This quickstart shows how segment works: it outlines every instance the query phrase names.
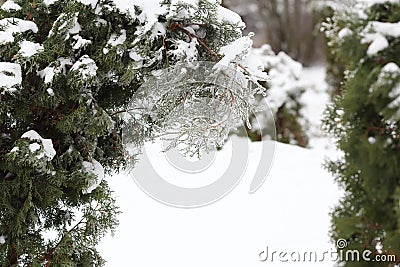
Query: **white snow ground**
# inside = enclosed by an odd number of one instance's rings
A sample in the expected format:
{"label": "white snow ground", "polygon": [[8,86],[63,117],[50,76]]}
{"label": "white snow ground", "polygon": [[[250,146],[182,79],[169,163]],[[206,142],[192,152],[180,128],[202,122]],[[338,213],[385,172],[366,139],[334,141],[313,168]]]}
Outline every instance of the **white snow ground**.
{"label": "white snow ground", "polygon": [[[310,130],[314,137],[311,141],[312,149],[306,149],[295,146],[277,143],[274,162],[266,181],[255,194],[248,193],[250,183],[253,178],[256,160],[251,160],[241,181],[236,188],[223,199],[211,205],[194,209],[181,209],[164,205],[154,200],[141,191],[129,176],[117,175],[108,179],[123,213],[119,215],[120,224],[114,237],[106,236],[98,247],[102,255],[107,261],[106,266],[170,266],[179,267],[193,266],[292,266],[293,262],[297,266],[333,266],[335,257],[331,255],[335,247],[330,243],[328,234],[330,222],[329,212],[336,202],[340,193],[331,176],[321,166],[326,156],[335,157],[338,153],[329,139],[322,136],[319,127],[319,118],[328,100],[323,67],[303,69],[304,82],[314,84],[313,88],[305,93],[302,99],[306,105],[304,113],[312,122]],[[304,253],[317,255],[317,262],[297,262],[299,253],[303,259]],[[229,145],[216,154],[218,160],[229,161]],[[159,168],[165,168],[163,155],[155,151],[153,160]],[[259,144],[250,143],[250,156],[257,158]],[[265,259],[267,247],[269,256],[265,262],[260,261],[260,256]],[[233,137],[235,142],[248,142],[244,139]],[[148,145],[148,149],[161,149],[156,145]],[[183,180],[187,174],[183,174],[175,180]],[[209,167],[216,170],[223,164]],[[276,251],[272,260],[272,251]],[[166,170],[160,169],[160,173]]]}

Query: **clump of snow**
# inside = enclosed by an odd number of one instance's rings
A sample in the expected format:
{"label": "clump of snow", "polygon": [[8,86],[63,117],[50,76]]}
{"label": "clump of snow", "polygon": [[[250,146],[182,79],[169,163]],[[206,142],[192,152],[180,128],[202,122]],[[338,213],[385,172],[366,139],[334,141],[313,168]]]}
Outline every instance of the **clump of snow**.
{"label": "clump of snow", "polygon": [[4,235],[0,235],[0,242],[1,246],[3,244],[5,244],[5,236]]}
{"label": "clump of snow", "polygon": [[92,162],[84,161],[82,162],[84,169],[85,172],[91,174],[95,175],[95,180],[93,180],[89,181],[88,187],[85,191],[86,194],[90,193],[99,186],[99,185],[104,178],[104,169],[100,163],[94,159],[92,159]]}
{"label": "clump of snow", "polygon": [[118,45],[123,44],[126,40],[127,36],[126,35],[126,30],[122,29],[121,28],[120,35],[112,34],[110,37],[110,38],[107,43],[107,47],[103,48],[103,53],[106,54],[109,52],[109,47],[114,47]]}
{"label": "clump of snow", "polygon": [[35,131],[33,130],[29,130],[21,136],[21,138],[25,138],[34,141],[39,141],[39,143],[33,143],[29,145],[29,150],[30,148],[31,152],[36,152],[39,148],[43,151],[36,157],[41,158],[44,156],[46,157],[48,161],[52,160],[56,154],[56,152],[53,146],[52,140],[43,138]]}
{"label": "clump of snow", "polygon": [[228,22],[233,24],[237,24],[239,27],[244,28],[245,26],[245,24],[240,16],[236,13],[224,7],[220,6],[218,6],[217,13],[218,19],[223,22]]}
{"label": "clump of snow", "polygon": [[400,74],[400,68],[397,64],[393,62],[390,62],[388,63],[383,67],[381,71],[385,73],[392,74]]}
{"label": "clump of snow", "polygon": [[37,143],[33,143],[29,145],[29,148],[32,153],[36,152],[36,151],[40,150],[41,146]]}
{"label": "clump of snow", "polygon": [[132,48],[129,52],[129,57],[136,62],[134,63],[136,64],[132,65],[133,70],[134,69],[138,69],[142,67],[143,65],[144,58],[140,55],[133,49]]}
{"label": "clump of snow", "polygon": [[8,0],[1,5],[1,9],[6,11],[15,10],[17,11],[21,9],[21,7],[12,0]]}
{"label": "clump of snow", "polygon": [[[153,39],[158,36],[162,36],[165,35],[166,31],[165,27],[162,23],[156,22],[153,27],[152,29],[151,38],[153,38]],[[185,27],[185,29],[189,31],[192,34],[194,34],[194,32],[187,29],[193,29],[190,27]]]}
{"label": "clump of snow", "polygon": [[395,23],[383,22],[375,21],[371,21],[373,22],[369,22],[366,28],[366,30],[372,29],[376,32],[380,33],[386,36],[395,37],[400,37],[400,22]]}
{"label": "clump of snow", "polygon": [[288,95],[292,93],[296,93],[302,85],[300,83],[300,77],[302,70],[302,65],[298,62],[294,60],[285,53],[284,52],[274,53],[269,45],[263,45],[263,47],[251,49],[249,57],[250,60],[256,60],[260,61],[265,71],[268,70],[268,74],[271,79],[268,83],[267,99],[270,107],[273,112],[277,112],[278,108],[288,99]]}
{"label": "clump of snow", "polygon": [[0,87],[4,87],[7,91],[11,92],[16,91],[16,90],[15,86],[21,84],[22,80],[22,74],[21,67],[20,65],[16,63],[4,62],[0,62]]}
{"label": "clump of snow", "polygon": [[3,44],[14,42],[15,39],[14,36],[16,33],[20,33],[25,32],[30,30],[35,33],[39,30],[37,26],[34,22],[30,21],[23,20],[16,18],[6,18],[0,20],[0,29],[2,29],[0,32],[0,45]]}
{"label": "clump of snow", "polygon": [[348,28],[344,28],[340,30],[338,34],[338,38],[340,39],[344,39],[344,38],[353,34],[353,31]]}
{"label": "clump of snow", "polygon": [[78,71],[81,75],[84,80],[89,79],[87,78],[93,77],[95,76],[98,68],[94,60],[89,57],[88,55],[84,55],[76,62],[75,62],[71,68],[72,71]]}
{"label": "clump of snow", "polygon": [[132,49],[129,53],[129,57],[135,61],[142,61],[144,58],[137,53],[133,50]]}
{"label": "clump of snow", "polygon": [[369,46],[367,51],[367,55],[370,56],[374,55],[381,51],[385,49],[389,46],[389,44],[386,38],[382,35],[378,33],[372,42]]}
{"label": "clump of snow", "polygon": [[361,43],[370,43],[367,52],[367,56],[372,56],[385,49],[390,45],[386,37],[400,37],[400,22],[395,23],[383,22],[373,21],[368,23],[364,30],[361,33],[362,38]]}
{"label": "clump of snow", "polygon": [[19,147],[13,147],[11,151],[9,152],[14,153],[19,151]]}
{"label": "clump of snow", "polygon": [[54,69],[55,71],[54,67],[47,67],[43,70],[39,71],[37,71],[37,75],[44,79],[44,83],[51,83],[53,79],[55,74]]}
{"label": "clump of snow", "polygon": [[74,35],[72,38],[77,41],[75,43],[73,46],[73,49],[79,49],[88,45],[92,43],[92,42],[93,41],[89,40],[83,38],[79,35]]}
{"label": "clump of snow", "polygon": [[44,0],[44,2],[43,0],[44,4],[48,6],[53,4],[59,0]]}
{"label": "clump of snow", "polygon": [[19,54],[23,57],[30,57],[44,50],[44,47],[41,45],[40,44],[25,40],[21,42],[20,47]]}
{"label": "clump of snow", "polygon": [[46,90],[47,92],[50,96],[54,96],[55,95],[53,89],[51,88],[49,88]]}

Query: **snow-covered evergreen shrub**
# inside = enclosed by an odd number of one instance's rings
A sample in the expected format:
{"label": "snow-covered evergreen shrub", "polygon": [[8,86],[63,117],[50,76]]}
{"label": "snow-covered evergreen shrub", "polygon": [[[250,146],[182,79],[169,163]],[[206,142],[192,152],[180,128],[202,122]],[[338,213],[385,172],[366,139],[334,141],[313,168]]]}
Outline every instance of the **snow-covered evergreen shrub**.
{"label": "snow-covered evergreen shrub", "polygon": [[[0,180],[0,266],[100,266],[104,263],[94,247],[107,230],[113,230],[117,223],[116,216],[118,212],[104,177],[105,172],[117,171],[127,166],[128,148],[121,142],[121,134],[127,109],[136,92],[146,79],[160,70],[180,62],[194,63],[200,59],[228,64],[241,59],[251,46],[250,38],[240,36],[244,25],[238,15],[220,6],[220,2],[215,0],[155,1],[68,0],[64,1],[50,0],[39,1],[9,0],[3,3],[0,10]],[[249,67],[235,67],[243,76],[245,82],[255,85],[259,79]],[[129,145],[140,145],[147,136],[140,133]],[[159,104],[165,106],[159,111],[168,112],[171,107],[166,96]],[[218,125],[217,130],[226,131],[233,125]],[[246,95],[250,97],[256,92],[243,90],[238,96]],[[246,107],[239,112],[246,120]],[[139,122],[149,124],[148,117]],[[53,233],[50,238],[45,234],[49,231]]]}
{"label": "snow-covered evergreen shrub", "polygon": [[324,25],[329,44],[346,67],[346,71],[341,93],[327,113],[324,126],[338,139],[338,148],[344,152],[343,158],[336,161],[331,161],[327,165],[345,191],[345,195],[333,212],[332,238],[336,240],[342,238],[347,240],[348,245],[344,250],[372,250],[371,262],[363,262],[347,261],[344,266],[395,266],[395,262],[383,262],[373,261],[375,255],[396,255],[397,265],[400,261],[400,66],[400,2],[395,0],[375,1],[357,1],[352,5],[336,11],[335,15]]}

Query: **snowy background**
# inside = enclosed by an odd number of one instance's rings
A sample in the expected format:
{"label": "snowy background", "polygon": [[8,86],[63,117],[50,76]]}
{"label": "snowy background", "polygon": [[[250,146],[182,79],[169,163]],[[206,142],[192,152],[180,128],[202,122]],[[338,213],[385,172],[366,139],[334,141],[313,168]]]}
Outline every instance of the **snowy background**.
{"label": "snowy background", "polygon": [[[293,262],[282,263],[276,258],[272,263],[269,258],[266,262],[260,261],[259,255],[268,245],[269,250],[304,253],[308,251],[317,253],[321,259],[324,251],[331,252],[335,249],[329,238],[330,217],[329,213],[339,197],[340,193],[331,176],[322,166],[325,157],[337,157],[332,140],[324,136],[320,128],[321,115],[328,101],[327,87],[324,81],[325,71],[324,67],[303,68],[300,82],[307,83],[311,89],[306,91],[301,100],[305,105],[304,114],[310,122],[310,148],[306,149],[291,145],[277,143],[274,161],[270,172],[263,186],[254,194],[247,193],[256,167],[253,161],[249,162],[246,172],[238,186],[223,199],[209,206],[195,209],[180,209],[164,205],[154,200],[141,191],[129,175],[118,175],[107,177],[122,212],[119,217],[120,224],[114,237],[108,236],[104,238],[98,248],[107,261],[107,266],[194,266],[280,266],[293,264]],[[163,158],[160,145],[155,144],[146,146],[160,156],[152,162],[158,162],[156,166],[162,166]],[[333,262],[329,258],[321,262],[296,263],[296,266],[333,266]],[[229,141],[222,151],[217,152],[217,158],[229,160]],[[256,157],[260,146],[256,143],[250,143],[250,155]],[[238,142],[249,142],[244,138],[236,137]],[[219,166],[210,166],[217,171]]]}

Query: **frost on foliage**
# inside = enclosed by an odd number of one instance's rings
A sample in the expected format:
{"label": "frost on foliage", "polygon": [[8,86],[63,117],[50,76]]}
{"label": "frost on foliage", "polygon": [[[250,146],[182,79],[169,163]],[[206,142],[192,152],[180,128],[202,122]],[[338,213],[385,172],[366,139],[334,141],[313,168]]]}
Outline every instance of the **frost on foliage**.
{"label": "frost on foliage", "polygon": [[341,29],[338,34],[338,38],[340,39],[344,39],[345,37],[350,36],[353,34],[353,31],[346,27],[346,28]]}
{"label": "frost on foliage", "polygon": [[50,83],[52,82],[55,74],[55,69],[52,67],[46,67],[46,68],[40,71],[37,71],[37,75],[41,77],[42,78],[44,78],[44,82],[45,84]]}
{"label": "frost on foliage", "polygon": [[213,68],[215,64],[210,62],[200,62],[191,64],[180,64],[162,71],[154,73],[154,77],[150,78],[136,93],[124,117],[126,124],[123,134],[124,143],[128,144],[146,141],[161,137],[170,143],[166,150],[179,145],[184,154],[200,156],[201,152],[211,150],[223,145],[231,131],[249,120],[249,115],[257,109],[253,104],[254,96],[260,92],[260,88],[252,83],[233,65],[227,67],[221,66]]}
{"label": "frost on foliage", "polygon": [[42,45],[29,41],[24,40],[24,41],[21,42],[20,47],[19,54],[23,57],[30,57],[40,52],[44,49]]}
{"label": "frost on foliage", "polygon": [[84,55],[76,62],[72,65],[71,70],[74,71],[78,71],[80,74],[83,80],[96,76],[96,72],[98,68],[96,64],[88,55]]}
{"label": "frost on foliage", "polygon": [[48,6],[53,4],[59,0],[44,0],[44,2],[43,0],[44,4]]}
{"label": "frost on foliage", "polygon": [[238,25],[240,27],[245,27],[245,25],[240,16],[236,13],[224,7],[220,6],[218,6],[217,18],[221,21],[225,21],[226,22]]}
{"label": "frost on foliage", "polygon": [[47,92],[50,96],[54,96],[54,92],[53,89],[49,88],[46,90]]}
{"label": "frost on foliage", "polygon": [[92,179],[88,181],[88,186],[84,193],[88,194],[89,193],[90,193],[99,186],[99,185],[104,178],[104,174],[105,174],[103,166],[97,161],[93,158],[91,162],[85,161],[82,162],[83,167],[85,172],[92,175]]}
{"label": "frost on foliage", "polygon": [[6,62],[0,62],[0,88],[4,88],[6,91],[11,92],[16,91],[16,86],[21,84],[22,80],[22,76],[21,67],[19,64]]}
{"label": "frost on foliage", "polygon": [[20,33],[26,32],[27,31],[31,31],[35,33],[39,30],[37,26],[34,22],[30,21],[23,20],[16,18],[5,18],[0,20],[0,45],[1,45],[14,42],[15,38],[14,39],[15,34]]}

